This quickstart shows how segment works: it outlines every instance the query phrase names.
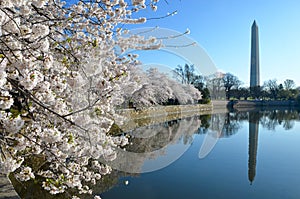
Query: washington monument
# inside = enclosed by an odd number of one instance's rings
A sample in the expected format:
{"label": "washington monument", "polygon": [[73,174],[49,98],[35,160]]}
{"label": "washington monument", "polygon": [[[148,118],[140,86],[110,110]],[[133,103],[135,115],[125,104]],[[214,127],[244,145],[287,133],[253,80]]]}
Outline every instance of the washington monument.
{"label": "washington monument", "polygon": [[260,86],[260,80],[259,61],[259,42],[258,27],[256,23],[256,21],[254,21],[252,26],[251,37],[251,60],[250,79],[250,88],[252,88]]}

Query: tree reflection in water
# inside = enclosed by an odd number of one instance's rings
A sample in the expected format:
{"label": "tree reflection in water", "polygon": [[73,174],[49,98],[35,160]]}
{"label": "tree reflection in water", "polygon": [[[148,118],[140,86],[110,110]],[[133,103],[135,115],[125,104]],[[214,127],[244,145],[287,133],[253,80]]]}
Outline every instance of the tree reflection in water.
{"label": "tree reflection in water", "polygon": [[[237,111],[237,110],[230,112],[211,115],[210,117],[220,117],[224,118],[224,124],[222,130],[221,137],[228,137],[236,134],[241,127],[241,122],[250,120],[259,122],[263,128],[267,128],[269,130],[274,130],[281,125],[285,130],[293,129],[295,121],[300,121],[300,110],[296,109],[255,109],[253,110],[249,110]],[[212,128],[215,124],[211,124],[208,119],[206,126],[201,125],[199,132],[201,134],[206,134],[208,129]],[[201,119],[205,116],[200,116]]]}
{"label": "tree reflection in water", "polygon": [[[215,114],[211,115],[204,115],[185,118],[137,128],[128,132],[131,136],[130,140],[131,144],[126,147],[126,153],[122,150],[118,150],[118,161],[115,161],[113,167],[118,168],[118,170],[113,170],[111,175],[103,177],[101,181],[93,188],[96,195],[104,192],[119,184],[120,183],[125,183],[119,180],[126,176],[139,176],[146,161],[156,159],[159,157],[167,155],[167,147],[178,144],[179,142],[188,146],[192,143],[194,134],[207,134],[212,131],[219,132],[218,138],[227,138],[236,134],[242,126],[241,121],[249,122],[249,144],[248,153],[249,157],[248,162],[248,176],[250,183],[254,182],[256,171],[256,163],[258,143],[259,126],[273,130],[280,126],[287,130],[293,128],[295,122],[300,120],[300,110],[269,110],[255,109],[257,110],[245,111],[239,111]],[[37,196],[30,195],[34,198],[44,198],[45,195]],[[34,188],[27,187],[26,190],[33,190]],[[24,196],[29,194],[24,193]]]}
{"label": "tree reflection in water", "polygon": [[[189,145],[193,139],[193,134],[207,134],[212,131],[221,131],[219,138],[227,138],[236,134],[242,126],[241,121],[249,122],[248,171],[248,178],[251,184],[253,183],[256,173],[256,164],[258,144],[259,125],[264,128],[271,129],[275,129],[280,126],[287,130],[293,128],[294,122],[300,120],[300,110],[274,110],[254,109],[256,110],[237,111],[208,115],[195,116],[195,117],[176,120],[138,128],[129,133],[134,136],[131,140],[132,144],[126,148],[129,151],[142,153],[149,152],[144,154],[144,156],[134,156],[127,160],[126,160],[124,156],[125,166],[127,163],[127,167],[132,167],[136,170],[140,170],[147,159],[154,159],[163,154],[166,146],[170,144],[174,144],[180,140]],[[133,176],[132,174],[121,172],[117,172],[116,178],[128,175]],[[160,151],[160,154],[150,153],[156,151]],[[220,123],[223,119],[223,125],[220,125]]]}
{"label": "tree reflection in water", "polygon": [[[142,170],[143,165],[146,160],[152,160],[158,157],[166,155],[166,149],[170,146],[175,144],[182,143],[182,145],[186,145],[185,149],[187,149],[192,142],[194,134],[198,132],[201,124],[201,121],[199,117],[193,117],[189,118],[185,118],[177,120],[165,122],[149,126],[140,127],[127,133],[131,135],[130,141],[130,145],[126,147],[126,151],[122,150],[117,150],[117,159],[111,162],[112,167],[118,170],[127,172],[132,173],[140,173],[152,171],[159,169],[160,168],[149,168],[149,170]],[[176,159],[180,157],[184,152],[183,150]],[[170,159],[168,163],[175,161],[175,159]]]}

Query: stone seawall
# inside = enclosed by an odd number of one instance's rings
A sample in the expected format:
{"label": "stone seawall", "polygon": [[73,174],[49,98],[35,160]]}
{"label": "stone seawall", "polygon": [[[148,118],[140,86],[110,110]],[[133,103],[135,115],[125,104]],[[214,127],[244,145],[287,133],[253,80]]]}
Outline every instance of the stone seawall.
{"label": "stone seawall", "polygon": [[284,101],[278,100],[274,100],[270,101],[266,100],[254,100],[252,101],[230,101],[228,104],[229,107],[236,108],[253,107],[282,107],[280,106],[289,107],[293,107],[297,106],[296,102],[294,101],[288,100]]}
{"label": "stone seawall", "polygon": [[197,115],[201,115],[212,114],[213,110],[213,104],[198,104],[196,105],[186,105],[166,106],[162,106],[150,107],[146,109],[141,110],[127,109],[120,109],[115,111],[125,118],[124,124],[117,124],[122,131],[127,131],[143,126],[155,124],[178,119],[182,118],[191,117]]}

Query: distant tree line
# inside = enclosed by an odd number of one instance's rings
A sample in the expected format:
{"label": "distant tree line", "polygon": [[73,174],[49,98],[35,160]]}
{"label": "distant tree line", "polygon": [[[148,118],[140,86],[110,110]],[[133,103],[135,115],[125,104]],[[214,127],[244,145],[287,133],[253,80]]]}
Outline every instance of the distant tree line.
{"label": "distant tree line", "polygon": [[201,92],[202,96],[200,103],[208,103],[212,100],[253,100],[257,99],[270,100],[292,100],[300,102],[300,87],[297,87],[294,81],[295,80],[287,79],[282,83],[278,83],[276,79],[269,80],[265,81],[262,86],[254,87],[244,87],[242,81],[240,81],[238,77],[230,73],[223,73],[219,72],[209,76],[203,76],[196,73],[193,65],[184,64],[184,66],[178,65],[173,71],[175,76],[180,83],[185,84],[191,84]]}
{"label": "distant tree line", "polygon": [[228,99],[246,99],[244,100],[250,99],[254,99],[273,100],[295,100],[295,101],[299,99],[300,88],[299,87],[297,88],[295,83],[294,81],[290,79],[286,79],[284,82],[279,84],[276,79],[271,79],[273,80],[266,80],[262,86],[248,88],[242,87],[238,87],[232,90],[228,94]]}

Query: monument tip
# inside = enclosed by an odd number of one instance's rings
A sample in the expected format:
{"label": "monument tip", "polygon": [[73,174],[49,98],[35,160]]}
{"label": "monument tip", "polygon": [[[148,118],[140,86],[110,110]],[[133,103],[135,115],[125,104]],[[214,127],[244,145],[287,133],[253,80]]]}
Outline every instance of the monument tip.
{"label": "monument tip", "polygon": [[253,24],[253,26],[257,26],[256,20],[254,19],[252,26]]}

